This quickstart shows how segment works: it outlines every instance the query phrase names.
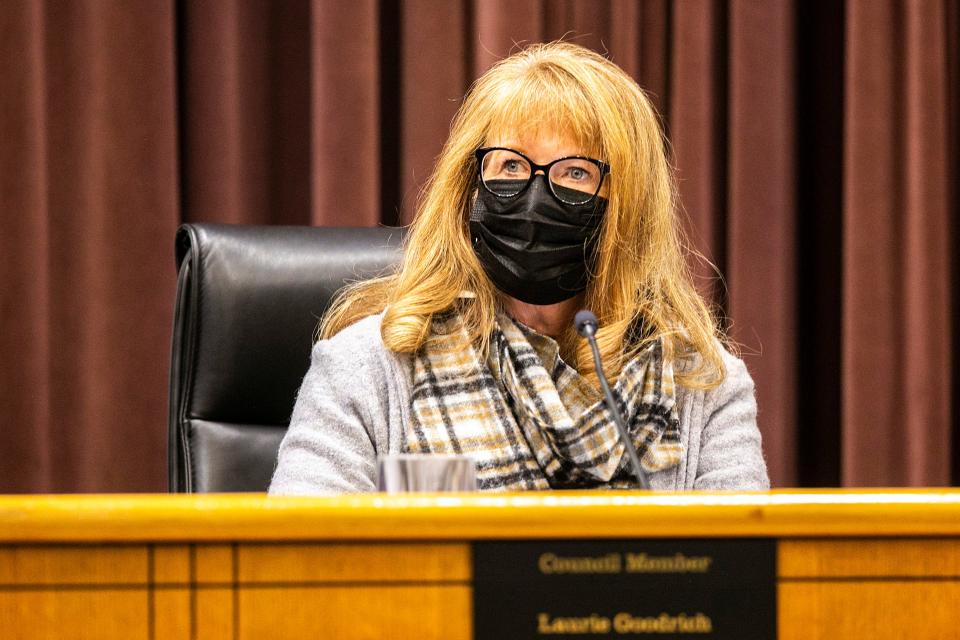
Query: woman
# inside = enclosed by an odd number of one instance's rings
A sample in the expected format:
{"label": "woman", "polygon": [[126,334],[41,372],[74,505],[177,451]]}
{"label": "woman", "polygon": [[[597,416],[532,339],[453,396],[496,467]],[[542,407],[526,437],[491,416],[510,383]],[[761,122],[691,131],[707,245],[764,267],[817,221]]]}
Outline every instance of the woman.
{"label": "woman", "polygon": [[604,369],[621,401],[621,407],[653,489],[762,489],[769,486],[756,421],[753,385],[744,365],[722,347],[707,305],[694,289],[684,259],[671,174],[655,110],[637,84],[606,58],[571,43],[533,45],[497,64],[474,84],[458,113],[412,224],[401,266],[395,275],[354,285],[345,291],[326,316],[280,454],[270,493],[301,494],[373,490],[378,453],[463,453],[476,459],[480,489],[499,490],[634,486],[628,459],[600,393],[589,346],[576,333],[571,322],[576,310],[589,307],[601,319],[598,339]]}

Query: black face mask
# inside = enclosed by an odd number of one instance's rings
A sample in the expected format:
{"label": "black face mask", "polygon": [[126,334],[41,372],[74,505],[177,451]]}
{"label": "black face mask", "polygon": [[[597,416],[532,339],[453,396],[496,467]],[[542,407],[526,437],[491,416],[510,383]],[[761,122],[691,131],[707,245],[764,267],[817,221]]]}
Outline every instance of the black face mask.
{"label": "black face mask", "polygon": [[[572,205],[560,202],[550,193],[545,177],[537,176],[526,190],[515,197],[503,198],[496,196],[481,185],[470,218],[470,227],[474,248],[488,276],[499,290],[523,302],[540,305],[553,304],[570,298],[586,288],[599,234],[599,228],[607,203],[606,199],[598,196],[585,205]],[[499,185],[510,193],[527,180],[488,181],[487,186],[495,190]],[[569,190],[572,198],[583,195],[556,185],[559,194]]]}

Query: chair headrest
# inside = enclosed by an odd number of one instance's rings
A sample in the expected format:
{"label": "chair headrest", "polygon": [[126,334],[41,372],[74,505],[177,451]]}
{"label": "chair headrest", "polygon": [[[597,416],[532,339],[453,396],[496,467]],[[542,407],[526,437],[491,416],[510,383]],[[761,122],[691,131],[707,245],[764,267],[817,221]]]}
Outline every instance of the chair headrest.
{"label": "chair headrest", "polygon": [[261,425],[287,425],[297,390],[307,368],[316,328],[333,295],[346,283],[388,272],[400,260],[401,231],[397,229],[330,228],[185,224],[178,230],[176,242],[179,273],[171,384],[171,409],[181,417]]}

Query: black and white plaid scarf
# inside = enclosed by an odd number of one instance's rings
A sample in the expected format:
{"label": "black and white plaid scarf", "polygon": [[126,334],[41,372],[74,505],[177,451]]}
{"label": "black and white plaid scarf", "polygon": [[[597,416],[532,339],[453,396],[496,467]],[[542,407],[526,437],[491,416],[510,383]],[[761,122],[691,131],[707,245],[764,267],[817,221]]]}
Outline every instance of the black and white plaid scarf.
{"label": "black and white plaid scarf", "polygon": [[[515,490],[636,486],[629,471],[629,459],[600,392],[560,358],[558,344],[501,314],[491,337],[489,356],[484,360],[468,337],[456,311],[433,319],[432,336],[415,356],[412,396],[412,419],[405,434],[404,450],[411,453],[453,453],[470,455],[476,462],[480,490]],[[682,453],[676,409],[673,367],[663,359],[662,344],[657,340],[624,367],[612,389],[646,470],[650,473],[677,465]]]}

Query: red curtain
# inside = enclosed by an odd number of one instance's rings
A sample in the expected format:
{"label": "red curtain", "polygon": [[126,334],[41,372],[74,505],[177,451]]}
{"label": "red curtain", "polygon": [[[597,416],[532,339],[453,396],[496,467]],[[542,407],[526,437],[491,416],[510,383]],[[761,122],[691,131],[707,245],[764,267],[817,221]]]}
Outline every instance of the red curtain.
{"label": "red curtain", "polygon": [[0,210],[2,214],[0,289],[0,491],[70,491],[159,489],[163,487],[164,447],[163,419],[174,280],[170,243],[179,220],[175,23],[173,7],[162,3],[142,3],[135,12],[107,2],[11,2],[0,3]]}
{"label": "red curtain", "polygon": [[694,263],[698,281],[729,317],[729,329],[757,382],[761,428],[772,478],[776,486],[943,485],[960,482],[958,273],[957,243],[960,200],[954,178],[960,165],[960,1],[849,0],[835,3],[687,0],[491,0],[221,1],[120,3],[11,0],[0,4],[0,204],[5,228],[0,238],[0,492],[164,490],[168,353],[174,286],[172,238],[180,221],[367,226],[407,222],[468,82],[520,43],[565,38],[607,53],[649,91],[665,119],[692,246],[719,267],[724,282],[703,262]]}

